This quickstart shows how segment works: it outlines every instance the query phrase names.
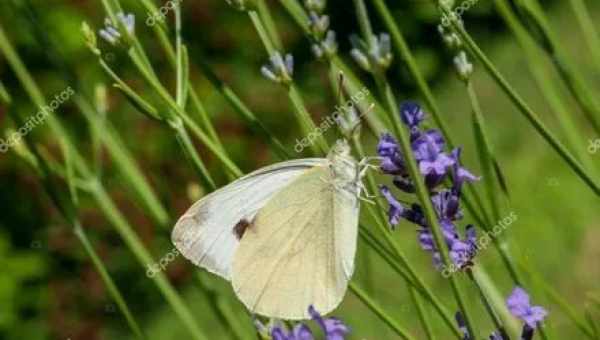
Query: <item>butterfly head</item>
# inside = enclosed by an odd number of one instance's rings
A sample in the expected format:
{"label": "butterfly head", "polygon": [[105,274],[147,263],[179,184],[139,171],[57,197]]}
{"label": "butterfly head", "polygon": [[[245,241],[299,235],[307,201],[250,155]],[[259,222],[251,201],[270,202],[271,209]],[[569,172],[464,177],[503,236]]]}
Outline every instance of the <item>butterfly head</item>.
{"label": "butterfly head", "polygon": [[339,139],[331,149],[328,154],[327,159],[332,160],[338,157],[350,158],[351,157],[350,153],[351,149],[349,144],[348,143],[345,139]]}

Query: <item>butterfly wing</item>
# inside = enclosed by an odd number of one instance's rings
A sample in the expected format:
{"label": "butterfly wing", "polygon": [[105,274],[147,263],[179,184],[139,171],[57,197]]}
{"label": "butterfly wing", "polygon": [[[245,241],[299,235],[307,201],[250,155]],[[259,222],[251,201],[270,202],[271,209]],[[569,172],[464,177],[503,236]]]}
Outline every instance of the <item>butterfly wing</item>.
{"label": "butterfly wing", "polygon": [[278,163],[258,170],[243,177],[212,193],[203,198],[190,207],[186,213],[178,220],[172,232],[172,241],[181,254],[195,264],[228,280],[230,279],[230,271],[234,253],[239,243],[236,225],[242,220],[251,221],[258,210],[263,207],[270,198],[291,183],[298,177],[313,167],[323,165],[327,159],[310,158],[312,159],[301,159]]}
{"label": "butterfly wing", "polygon": [[232,272],[232,282],[235,293],[250,311],[269,317],[288,319],[305,319],[310,317],[306,311],[311,303],[320,313],[327,313],[339,305],[346,291],[353,269],[359,212],[358,197],[332,185],[334,178],[329,168],[324,166],[311,169],[275,195],[258,213],[242,239],[234,257]]}

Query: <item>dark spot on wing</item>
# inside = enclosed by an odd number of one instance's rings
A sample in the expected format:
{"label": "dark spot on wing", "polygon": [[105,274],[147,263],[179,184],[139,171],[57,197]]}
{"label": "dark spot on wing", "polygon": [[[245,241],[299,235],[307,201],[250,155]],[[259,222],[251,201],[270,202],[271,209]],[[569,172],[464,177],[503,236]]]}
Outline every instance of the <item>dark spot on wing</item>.
{"label": "dark spot on wing", "polygon": [[246,231],[251,225],[249,221],[245,219],[241,219],[233,228],[233,232],[236,236],[238,240],[242,240],[241,239]]}

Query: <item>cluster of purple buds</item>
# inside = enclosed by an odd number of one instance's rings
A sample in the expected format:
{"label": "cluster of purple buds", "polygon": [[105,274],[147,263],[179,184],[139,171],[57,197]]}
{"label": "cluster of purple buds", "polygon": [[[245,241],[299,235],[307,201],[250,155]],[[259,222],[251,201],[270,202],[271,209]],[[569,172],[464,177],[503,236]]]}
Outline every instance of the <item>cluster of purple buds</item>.
{"label": "cluster of purple buds", "polygon": [[[294,326],[293,329],[289,330],[283,325],[279,324],[271,327],[266,327],[259,322],[256,323],[260,334],[266,333],[273,340],[313,340],[315,339],[309,327],[303,323],[299,323]],[[312,320],[316,322],[316,323],[325,335],[325,340],[344,340],[346,336],[350,331],[349,327],[340,320],[334,317],[325,318],[311,305],[308,310]]]}
{"label": "cluster of purple buds", "polygon": [[[506,301],[507,308],[513,316],[523,321],[524,325],[522,330],[520,340],[529,340],[533,339],[534,332],[544,320],[549,313],[541,306],[531,306],[529,295],[520,287],[516,287],[509,296]],[[473,340],[475,339],[468,331],[463,316],[459,311],[454,315],[464,340]],[[501,329],[494,332],[489,336],[489,340],[508,340],[509,338],[504,329]]]}
{"label": "cluster of purple buds", "polygon": [[[445,142],[443,137],[437,129],[423,130],[420,126],[426,117],[418,104],[411,102],[404,102],[401,107],[400,112],[403,123],[409,128],[412,152],[431,197],[432,203],[437,213],[441,228],[454,265],[459,269],[468,268],[477,250],[475,229],[470,225],[466,227],[466,238],[462,239],[457,230],[455,222],[461,219],[463,215],[459,205],[462,187],[465,182],[472,182],[479,179],[460,165],[460,148],[456,148],[449,153],[445,152]],[[389,203],[389,223],[395,227],[401,220],[405,219],[419,226],[418,233],[419,242],[423,249],[432,253],[434,264],[438,270],[442,270],[442,264],[441,255],[434,241],[433,235],[419,204],[415,203],[409,205],[398,201],[387,186],[382,185],[379,190]],[[382,160],[380,165],[381,171],[393,177],[394,186],[406,193],[414,193],[414,185],[407,170],[404,156],[397,141],[390,134],[383,134],[379,141],[377,151]],[[446,179],[450,179],[452,184],[449,188],[443,187]]]}

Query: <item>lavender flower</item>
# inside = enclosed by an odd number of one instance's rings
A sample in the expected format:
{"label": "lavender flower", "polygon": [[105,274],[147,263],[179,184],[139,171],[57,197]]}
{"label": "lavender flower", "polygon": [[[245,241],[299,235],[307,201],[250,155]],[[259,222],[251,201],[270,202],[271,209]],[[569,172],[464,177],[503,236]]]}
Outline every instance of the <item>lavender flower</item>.
{"label": "lavender flower", "polygon": [[548,313],[542,306],[531,306],[529,295],[522,288],[517,286],[512,292],[506,301],[507,306],[512,315],[524,321],[526,326],[534,330],[536,329],[539,323],[543,322]]}
{"label": "lavender flower", "polygon": [[451,152],[451,156],[454,162],[453,167],[453,176],[454,190],[460,193],[461,188],[463,183],[468,182],[472,182],[480,180],[480,178],[474,175],[466,169],[460,166],[460,160],[461,148],[456,148]]}
{"label": "lavender flower", "polygon": [[473,65],[468,59],[467,55],[465,51],[461,51],[454,57],[453,61],[457,72],[461,80],[468,81],[473,71]]}
{"label": "lavender flower", "polygon": [[[304,323],[298,323],[290,330],[279,322],[273,326],[273,319],[265,327],[259,320],[255,320],[255,325],[259,333],[264,337],[269,337],[273,340],[314,340],[314,337],[308,326]],[[322,330],[325,336],[325,340],[344,340],[346,335],[349,334],[350,330],[348,326],[338,319],[333,317],[329,318],[324,318],[312,305],[308,307],[308,311],[311,316],[312,320],[316,322]]]}
{"label": "lavender flower", "polygon": [[390,191],[388,187],[381,185],[380,190],[382,194],[388,202],[390,207],[388,213],[388,217],[391,225],[396,226],[400,221],[406,211],[406,210],[401,203],[397,201]]}
{"label": "lavender flower", "polygon": [[288,332],[286,328],[282,325],[273,327],[271,331],[271,336],[272,340],[313,340],[314,338],[309,328],[304,323],[298,323],[292,330]]}
{"label": "lavender flower", "polygon": [[374,35],[370,37],[370,43],[365,42],[354,36],[350,37],[354,48],[351,51],[351,55],[356,62],[366,71],[371,72],[378,70],[386,70],[391,64],[393,57],[391,50],[391,43],[390,36],[386,33],[380,33],[379,36]]}
{"label": "lavender flower", "polygon": [[[99,30],[99,35],[105,40],[114,46],[120,42],[121,34],[118,29],[113,26],[113,24],[109,18],[105,18],[105,28]],[[132,14],[125,14],[121,12],[116,14],[117,20],[121,21],[127,31],[130,35],[134,35],[135,25],[135,16]]]}
{"label": "lavender flower", "polygon": [[324,39],[321,38],[320,40],[312,45],[312,49],[313,53],[317,59],[321,59],[325,56],[331,57],[335,55],[338,49],[338,45],[336,39],[336,35],[334,31],[330,30],[326,34]]}
{"label": "lavender flower", "polygon": [[[426,185],[431,194],[431,201],[439,220],[445,242],[449,250],[449,254],[453,265],[460,269],[469,268],[477,251],[475,228],[471,225],[467,226],[464,239],[459,235],[455,222],[462,219],[463,215],[459,204],[462,185],[466,182],[470,182],[480,179],[460,165],[460,149],[455,149],[449,155],[445,151],[445,140],[439,131],[434,129],[424,131],[419,127],[425,118],[425,114],[421,109],[419,105],[413,102],[405,102],[400,109],[401,120],[410,130],[411,148],[419,169],[420,174],[424,177]],[[421,207],[415,203],[409,206],[401,204],[393,195],[389,188],[382,185],[379,190],[389,203],[388,219],[392,227],[398,225],[401,219],[405,219],[419,226],[417,230],[418,239],[422,249],[431,253],[434,265],[439,270],[443,269],[440,251],[435,242],[431,229],[423,215]],[[390,134],[382,134],[377,147],[377,152],[381,159],[380,168],[383,173],[394,176],[393,181],[394,185],[401,190],[408,193],[414,193],[414,184],[408,175],[405,163],[405,158],[401,151],[397,141]],[[452,186],[448,188],[438,188],[449,176],[452,180]]]}
{"label": "lavender flower", "polygon": [[311,33],[314,38],[320,40],[327,32],[330,24],[330,20],[328,15],[320,15],[314,12],[309,12],[309,28]]}
{"label": "lavender flower", "polygon": [[261,69],[262,74],[267,78],[275,82],[287,85],[291,84],[294,66],[293,56],[290,54],[285,55],[285,60],[279,52],[275,52],[270,58],[270,65],[264,65]]}
{"label": "lavender flower", "polygon": [[[464,318],[464,317],[461,312],[456,312],[455,317],[456,321],[461,332],[463,336],[463,340],[474,340],[474,339],[468,331]],[[505,331],[503,330],[497,330],[499,331],[492,332],[490,336],[489,335],[489,340],[508,340],[508,336],[507,336]]]}
{"label": "lavender flower", "polygon": [[463,340],[472,340],[472,338],[468,331],[464,317],[461,312],[456,312],[455,315],[455,319],[458,325],[459,329],[463,336]]}
{"label": "lavender flower", "polygon": [[401,118],[404,123],[410,128],[411,132],[412,137],[413,132],[417,132],[419,124],[425,119],[425,114],[417,103],[411,101],[407,101],[402,104],[400,110]]}
{"label": "lavender flower", "polygon": [[382,157],[382,161],[380,167],[383,172],[387,174],[396,175],[406,175],[407,173],[405,166],[404,160],[400,152],[400,148],[396,140],[389,134],[386,133],[381,136],[377,148],[377,152],[380,157]]}
{"label": "lavender flower", "polygon": [[317,312],[315,308],[311,305],[308,310],[312,318],[321,328],[325,334],[326,340],[345,340],[345,335],[349,333],[350,331],[349,327],[340,320],[334,317],[328,318],[324,318]]}

